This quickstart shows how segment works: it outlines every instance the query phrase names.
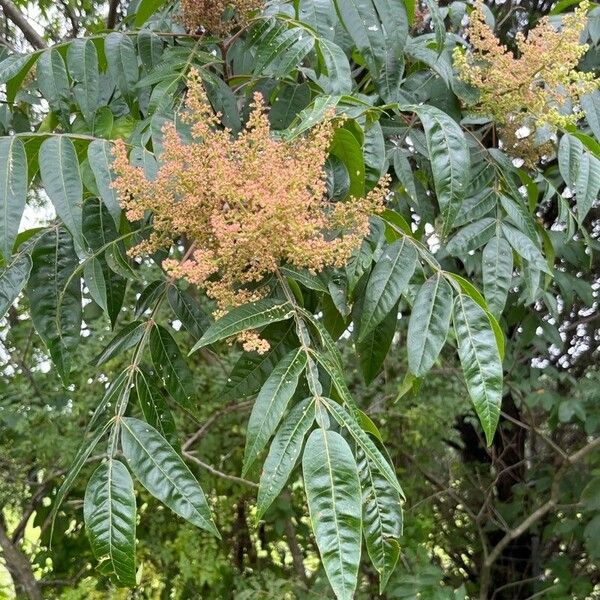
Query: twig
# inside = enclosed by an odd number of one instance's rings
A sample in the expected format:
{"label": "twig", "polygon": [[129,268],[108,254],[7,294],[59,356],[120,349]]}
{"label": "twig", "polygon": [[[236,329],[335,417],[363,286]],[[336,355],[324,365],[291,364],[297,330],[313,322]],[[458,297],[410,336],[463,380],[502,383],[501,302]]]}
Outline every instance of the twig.
{"label": "twig", "polygon": [[218,470],[199,459],[194,455],[192,453],[183,451],[182,454],[183,457],[193,462],[209,472],[214,475],[234,482],[241,483],[248,486],[256,488],[259,486],[255,482],[231,475],[229,475]]}
{"label": "twig", "polygon": [[254,404],[252,400],[228,405],[213,413],[195,433],[182,444],[182,451],[185,452],[203,437],[211,426],[219,419],[227,414],[241,410],[245,410]]}

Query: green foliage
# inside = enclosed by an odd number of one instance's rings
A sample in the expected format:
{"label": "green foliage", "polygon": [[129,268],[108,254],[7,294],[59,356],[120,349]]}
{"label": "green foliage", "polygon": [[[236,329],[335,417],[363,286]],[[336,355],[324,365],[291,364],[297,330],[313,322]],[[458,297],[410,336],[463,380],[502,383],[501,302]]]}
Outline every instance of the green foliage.
{"label": "green foliage", "polygon": [[[597,452],[576,453],[598,439],[597,365],[598,207],[600,164],[598,93],[583,96],[580,124],[563,129],[543,160],[523,166],[498,142],[494,123],[463,108],[476,92],[455,76],[450,56],[464,33],[465,4],[417,6],[400,0],[276,1],[225,40],[182,29],[176,2],[127,2],[107,30],[96,2],[66,2],[64,39],[49,2],[37,3],[50,45],[24,54],[1,50],[0,79],[7,99],[0,112],[0,331],[6,350],[1,353],[0,462],[8,475],[2,486],[0,529],[18,529],[9,516],[34,515],[40,549],[28,551],[18,535],[14,544],[35,566],[37,578],[74,580],[61,598],[126,597],[116,587],[137,588],[138,597],[299,597],[386,598],[489,598],[494,587],[551,598],[592,597],[598,554]],[[153,179],[162,155],[164,124],[173,123],[184,140],[189,133],[179,117],[191,68],[199,70],[211,104],[234,134],[243,127],[254,91],[263,93],[274,133],[291,140],[334,113],[343,118],[335,132],[325,170],[328,198],[341,203],[369,192],[384,175],[393,181],[384,212],[371,218],[371,230],[346,266],[313,274],[280,264],[267,282],[268,297],[211,318],[214,307],[202,291],[165,275],[161,261],[185,257],[194,241],[175,236],[169,250],[135,260],[127,252],[152,234],[152,215],[128,222],[112,187],[112,143],[124,140],[131,160]],[[526,544],[534,526],[541,554],[529,562],[553,574],[545,578],[512,572],[512,542]],[[541,497],[567,508],[546,513],[500,549],[503,539],[531,516]],[[597,7],[584,34],[591,45],[580,68],[598,71]],[[270,347],[262,354],[228,347],[237,334],[257,331]],[[56,213],[34,228],[29,215],[42,205]],[[91,564],[94,554],[99,574],[79,573],[80,564]],[[7,40],[25,46],[18,28],[10,29]]]}

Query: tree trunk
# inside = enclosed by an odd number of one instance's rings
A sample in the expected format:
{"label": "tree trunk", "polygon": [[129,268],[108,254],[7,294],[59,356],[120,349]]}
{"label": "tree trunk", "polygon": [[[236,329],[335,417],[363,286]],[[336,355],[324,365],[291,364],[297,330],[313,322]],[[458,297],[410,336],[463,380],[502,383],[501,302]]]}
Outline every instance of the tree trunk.
{"label": "tree trunk", "polygon": [[5,563],[12,579],[16,590],[17,598],[27,598],[30,600],[43,600],[43,598],[39,584],[35,578],[31,564],[27,556],[21,551],[17,545],[13,544],[7,533],[6,524],[3,516],[0,512],[0,546]]}

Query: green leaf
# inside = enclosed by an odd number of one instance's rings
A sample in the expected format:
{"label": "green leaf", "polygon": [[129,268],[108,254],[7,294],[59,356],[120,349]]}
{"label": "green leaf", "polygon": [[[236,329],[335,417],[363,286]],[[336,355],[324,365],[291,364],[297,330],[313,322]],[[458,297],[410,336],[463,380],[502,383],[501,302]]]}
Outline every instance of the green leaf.
{"label": "green leaf", "polygon": [[142,339],[146,325],[139,321],[134,321],[123,328],[115,335],[102,352],[94,359],[93,364],[97,366],[101,365],[136,345]]}
{"label": "green leaf", "polygon": [[196,408],[191,400],[193,393],[191,372],[181,353],[177,344],[170,333],[162,326],[155,324],[150,333],[150,351],[155,368],[171,397],[180,405],[191,412],[195,412]]}
{"label": "green leaf", "polygon": [[178,444],[178,438],[176,425],[172,414],[165,399],[153,377],[145,369],[141,368],[136,371],[134,386],[138,401],[143,413],[145,420],[157,430],[169,443],[173,448],[177,448]]}
{"label": "green leaf", "polygon": [[361,197],[364,195],[365,179],[365,167],[362,147],[354,135],[348,129],[340,128],[335,131],[333,139],[329,150],[331,154],[341,160],[347,168],[350,178],[350,184],[349,195],[356,197]]}
{"label": "green leaf", "polygon": [[37,67],[37,81],[40,91],[48,103],[51,109],[57,111],[62,111],[69,108],[70,85],[66,67],[64,60],[60,52],[56,48],[52,48],[43,52],[38,60]]}
{"label": "green leaf", "polygon": [[323,565],[332,588],[338,600],[352,600],[356,587],[361,551],[361,525],[362,501],[357,466],[349,445],[339,434],[329,430],[317,429],[310,436],[306,444],[302,461],[304,483],[312,526]]}
{"label": "green leaf", "polygon": [[499,418],[502,395],[502,365],[495,335],[490,326],[490,322],[486,313],[477,303],[467,296],[459,294],[455,300],[454,309],[454,324],[458,346],[458,352],[468,390],[485,433],[488,446],[492,443],[493,437]]}
{"label": "green leaf", "polygon": [[366,288],[360,320],[358,340],[361,340],[378,325],[383,321],[387,314],[391,311],[407,288],[417,264],[417,254],[414,246],[403,237],[386,247],[371,273]]}
{"label": "green leaf", "polygon": [[143,28],[137,35],[137,41],[138,53],[142,62],[143,67],[148,71],[150,71],[156,67],[160,62],[163,54],[164,45],[162,39],[152,31]]}
{"label": "green leaf", "polygon": [[28,280],[31,271],[32,265],[31,257],[27,254],[22,254],[17,256],[13,262],[0,271],[0,319],[2,319],[25,286]]}
{"label": "green leaf", "polygon": [[51,529],[53,530],[56,516],[61,505],[74,483],[84,465],[88,460],[101,438],[105,435],[113,422],[108,422],[104,427],[94,432],[93,436],[83,442],[80,447],[67,473],[63,482],[59,488],[54,499],[52,509],[50,514],[52,523]]}
{"label": "green leaf", "polygon": [[135,93],[135,86],[139,78],[139,70],[138,61],[134,44],[130,36],[116,32],[112,32],[105,39],[104,48],[108,65],[109,74],[116,83],[118,88],[125,98],[129,98]]}
{"label": "green leaf", "polygon": [[532,241],[529,237],[509,225],[503,222],[501,226],[503,235],[512,247],[519,255],[530,263],[532,267],[541,271],[551,274],[550,269],[541,251]]}
{"label": "green leaf", "polygon": [[470,224],[460,230],[447,244],[446,249],[449,254],[456,256],[462,256],[473,250],[477,249],[487,243],[493,237],[497,227],[497,219],[491,218],[485,218]]}
{"label": "green leaf", "polygon": [[115,222],[117,229],[119,226],[121,210],[116,192],[111,186],[112,182],[111,167],[112,160],[111,143],[104,140],[94,140],[89,144],[87,154],[88,160],[96,181],[101,198]]}
{"label": "green leaf", "polygon": [[85,262],[83,274],[85,281],[92,299],[106,312],[108,311],[108,305],[106,285],[101,263],[97,258],[93,257]]}
{"label": "green leaf", "polygon": [[42,144],[39,151],[39,160],[42,182],[50,199],[54,206],[59,217],[70,232],[77,246],[85,248],[82,232],[82,214],[83,188],[76,151],[72,141],[63,135],[47,138]]}
{"label": "green leaf", "polygon": [[594,92],[586,94],[581,97],[581,106],[585,112],[588,123],[596,139],[600,140],[600,90],[595,90]]}
{"label": "green leaf", "polygon": [[72,276],[78,265],[71,238],[63,228],[57,228],[44,233],[35,244],[32,254],[33,267],[27,286],[27,294],[29,301],[33,325],[47,347],[61,377],[66,379],[70,370],[70,353],[79,346],[82,315],[80,278]]}
{"label": "green leaf", "polygon": [[293,335],[293,325],[289,323],[281,324],[275,324],[266,328],[262,333],[269,341],[270,347],[266,353],[262,354],[255,352],[243,353],[233,368],[223,389],[218,393],[219,402],[229,402],[239,400],[257,394],[262,386],[281,359],[286,355],[290,348],[297,346],[297,341]]}
{"label": "green leaf", "polygon": [[191,472],[180,457],[156,429],[146,423],[132,417],[122,417],[121,422],[122,427],[121,440],[123,452],[128,464],[136,477],[149,492],[173,511],[189,522],[219,537],[219,533],[213,521],[205,495]]}
{"label": "green leaf", "polygon": [[85,120],[91,122],[100,104],[100,80],[97,50],[92,40],[76,39],[69,44],[67,55],[67,62],[70,75],[76,83],[73,90],[76,101]]}
{"label": "green leaf", "polygon": [[363,518],[364,535],[369,556],[380,576],[380,594],[382,594],[397,564],[400,554],[400,548],[399,541],[402,535],[403,523],[403,513],[399,494],[382,475],[378,469],[370,462],[364,452],[358,451],[358,467],[362,490]]}
{"label": "green leaf", "polygon": [[382,97],[385,102],[398,102],[399,87],[403,73],[402,52],[408,36],[408,18],[403,0],[335,0],[336,9],[344,26],[360,53],[364,58]]}
{"label": "green leaf", "polygon": [[24,144],[18,137],[0,137],[0,252],[7,263],[9,261],[18,232],[26,201],[28,186],[28,164]]}
{"label": "green leaf", "polygon": [[168,287],[167,296],[168,300],[171,307],[176,316],[181,322],[187,331],[195,338],[200,338],[208,328],[210,324],[210,320],[208,315],[190,293],[179,289],[177,286],[173,285]]}
{"label": "green leaf", "polygon": [[290,303],[275,299],[266,298],[249,304],[234,308],[223,317],[211,325],[202,337],[193,347],[190,354],[203,347],[250,329],[256,329],[275,322],[286,320],[293,315],[293,309]]}
{"label": "green leaf", "polygon": [[165,4],[165,0],[140,0],[136,8],[134,22],[135,27],[140,27],[156,12]]}
{"label": "green leaf", "polygon": [[575,194],[577,203],[577,216],[580,223],[581,223],[598,197],[600,190],[600,160],[585,149],[582,142],[574,136],[566,134],[561,137],[558,155],[559,170],[565,182]]}
{"label": "green leaf", "polygon": [[299,378],[306,366],[307,358],[305,352],[301,347],[287,354],[277,365],[261,389],[256,400],[248,423],[242,475],[245,476],[252,465],[266,445],[271,436],[276,429],[297,387]]}
{"label": "green leaf", "polygon": [[275,435],[268,454],[263,466],[259,486],[257,504],[257,518],[261,519],[267,510],[282,490],[297,462],[305,436],[312,427],[315,417],[315,402],[313,398],[307,398],[295,406],[286,417]]}
{"label": "green leaf", "polygon": [[136,587],[135,551],[136,505],[132,479],[125,465],[118,460],[110,459],[98,467],[89,481],[86,489],[83,508],[85,525],[95,557],[100,562],[99,569],[105,576],[113,575],[119,585],[127,587]]}
{"label": "green leaf", "polygon": [[322,398],[321,400],[335,419],[341,426],[346,428],[358,445],[365,453],[369,459],[378,469],[382,475],[399,494],[405,496],[394,471],[367,433],[362,429],[354,417],[350,414],[339,404],[327,398]]}
{"label": "green leaf", "polygon": [[502,312],[506,303],[508,292],[512,281],[513,261],[513,257],[512,250],[508,242],[503,237],[494,237],[488,243],[483,251],[482,262],[482,271],[484,291],[489,309],[495,316],[499,316]]}
{"label": "green leaf", "polygon": [[384,361],[388,353],[395,334],[398,318],[398,303],[388,314],[381,323],[377,326],[360,341],[356,342],[356,350],[365,382],[368,385],[373,381],[380,371]]}
{"label": "green leaf", "polygon": [[460,127],[454,120],[441,110],[432,106],[419,106],[414,105],[400,107],[405,111],[415,112],[419,117],[424,128],[430,162],[433,174],[434,186],[438,202],[444,221],[443,232],[447,233],[451,228],[464,200],[470,180],[470,156],[466,139]]}
{"label": "green leaf", "polygon": [[451,287],[439,271],[424,283],[420,288],[415,299],[409,321],[407,343],[409,370],[417,376],[421,377],[430,370],[433,365],[446,341],[451,319],[453,292]]}
{"label": "green leaf", "polygon": [[[106,311],[111,321],[111,325],[114,327],[120,313],[126,291],[127,279],[115,272],[109,265],[109,256],[118,254],[125,249],[122,243],[118,241],[118,235],[113,221],[104,204],[96,198],[90,198],[83,205],[83,235],[89,247],[94,253],[94,261],[102,274],[104,287],[106,295]],[[98,275],[98,280],[103,281]]]}
{"label": "green leaf", "polygon": [[325,94],[338,95],[350,94],[352,89],[352,80],[350,64],[346,55],[342,49],[332,41],[324,38],[317,38],[317,50],[323,62],[324,72],[318,77],[317,82]]}

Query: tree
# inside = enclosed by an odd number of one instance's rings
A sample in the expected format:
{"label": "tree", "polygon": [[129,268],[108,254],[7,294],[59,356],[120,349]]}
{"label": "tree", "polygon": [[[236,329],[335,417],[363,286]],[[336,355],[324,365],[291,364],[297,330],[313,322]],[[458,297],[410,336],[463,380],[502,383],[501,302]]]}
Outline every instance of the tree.
{"label": "tree", "polygon": [[[494,14],[482,5],[388,2],[198,2],[64,3],[65,15],[57,18],[50,3],[39,3],[44,32],[25,19],[30,4],[1,1],[8,26],[0,77],[6,93],[0,142],[0,312],[6,315],[6,364],[2,381],[3,468],[7,473],[0,524],[0,547],[18,594],[42,598],[42,589],[107,590],[114,584],[152,596],[153,582],[175,588],[180,597],[224,597],[237,584],[235,570],[258,569],[284,536],[284,560],[269,559],[268,575],[244,578],[238,597],[269,588],[275,594],[386,597],[486,598],[589,597],[598,583],[598,458],[597,208],[600,174],[597,8],[557,5],[549,18],[533,18],[525,39],[522,21],[504,13],[494,34]],[[191,526],[197,527],[220,575],[194,586],[180,560],[155,545],[176,530],[179,551],[188,556]],[[39,228],[22,228],[24,210],[36,202],[52,206],[56,214]],[[40,548],[33,553],[21,542],[30,517],[40,526]],[[49,432],[42,452],[30,435],[44,424]],[[191,525],[181,525],[174,516],[149,517],[160,503]],[[90,580],[85,568],[95,556],[99,576]],[[496,34],[506,37],[511,49],[500,47]],[[106,29],[96,16],[106,8]],[[224,418],[231,428],[212,430]]]}

